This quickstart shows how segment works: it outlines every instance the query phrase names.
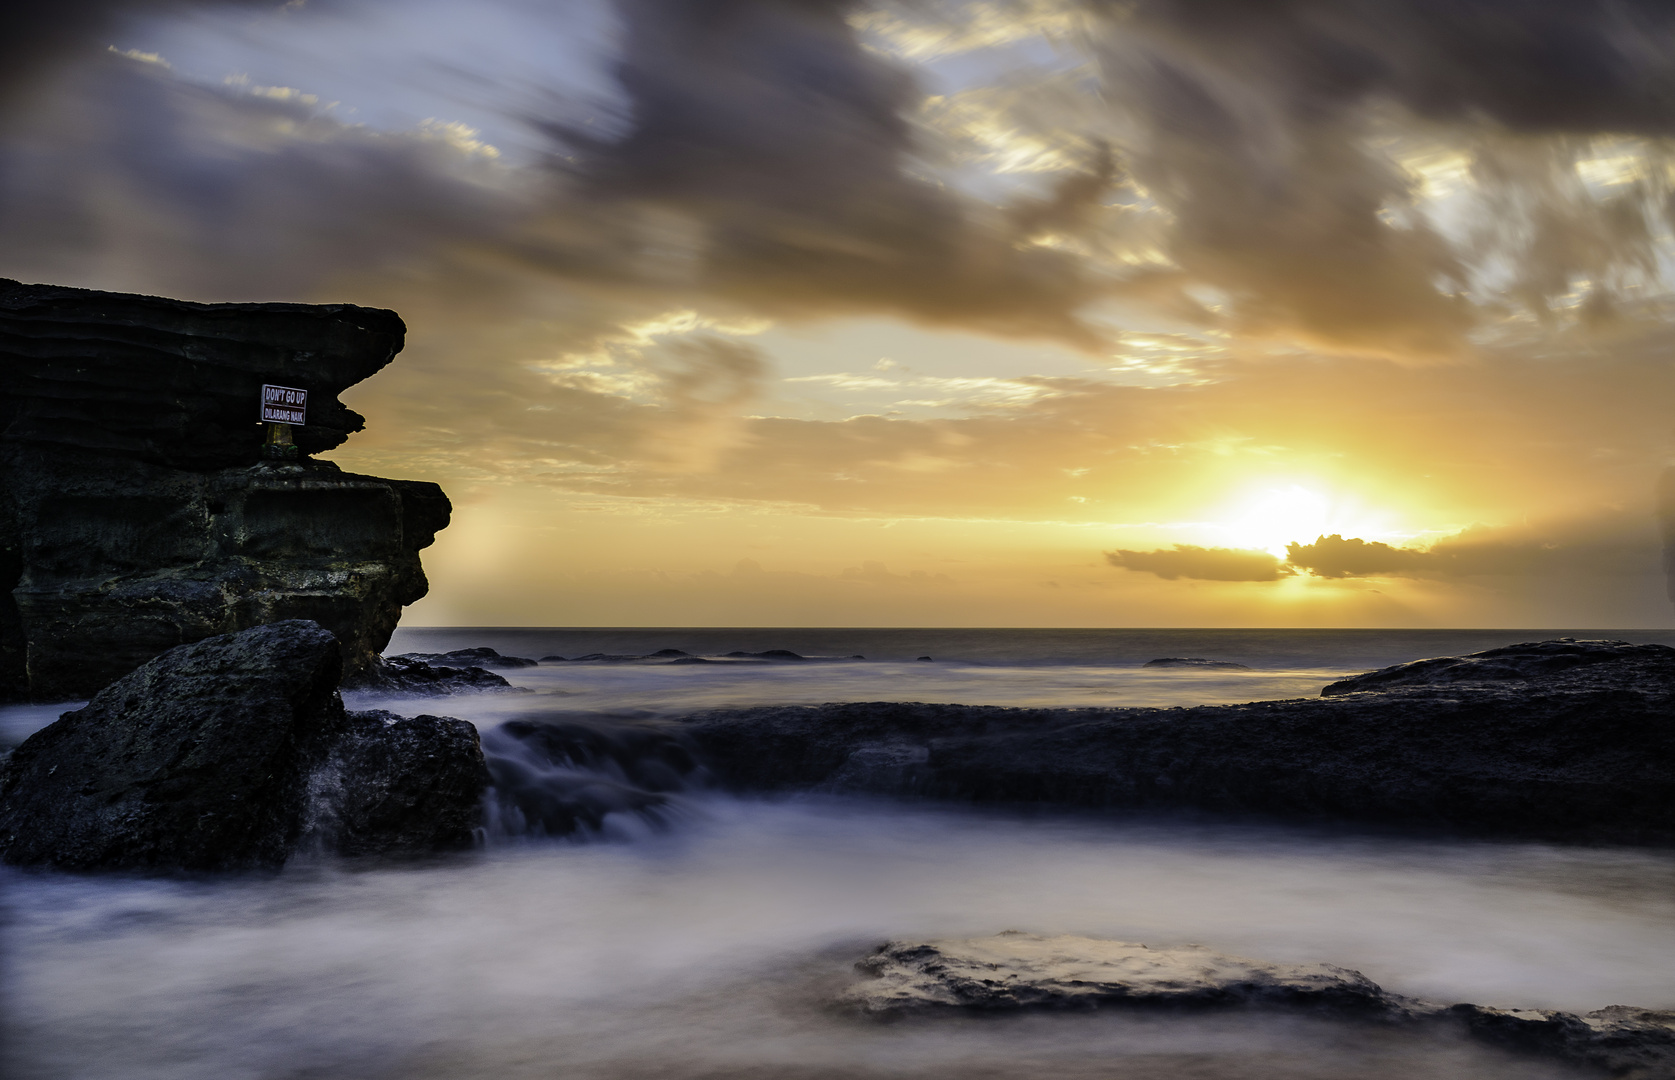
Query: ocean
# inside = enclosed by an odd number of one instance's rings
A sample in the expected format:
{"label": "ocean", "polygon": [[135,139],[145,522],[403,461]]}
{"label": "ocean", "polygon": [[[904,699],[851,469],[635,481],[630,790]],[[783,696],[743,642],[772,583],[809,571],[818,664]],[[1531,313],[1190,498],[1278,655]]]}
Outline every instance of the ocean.
{"label": "ocean", "polygon": [[[187,879],[4,872],[1,985],[7,1077],[90,1080],[558,1078],[582,1080],[816,1080],[1094,1078],[1133,1080],[1566,1077],[1573,1073],[1461,1042],[1256,1014],[1198,1017],[1120,1012],[873,1023],[830,1007],[856,960],[885,939],[1003,932],[1077,933],[1164,945],[1192,943],[1266,960],[1331,963],[1361,971],[1391,991],[1445,1001],[1584,1011],[1616,1003],[1675,1009],[1675,853],[1660,850],[1460,841],[1338,829],[808,795],[747,799],[692,789],[652,816],[621,812],[581,837],[551,838],[498,831],[474,852],[406,865],[368,865],[302,857],[279,874]],[[563,717],[632,724],[705,708],[853,700],[905,700],[1017,705],[1188,705],[1313,695],[1335,678],[1392,663],[1551,637],[1613,637],[1675,644],[1675,632],[1596,631],[593,629],[457,628],[398,630],[391,653],[487,646],[515,656],[644,655],[668,648],[712,658],[785,649],[816,660],[769,663],[553,662],[501,673],[528,692],[411,700],[349,694],[350,707],[459,715],[487,732],[511,717]],[[69,706],[0,708],[0,737],[13,743]],[[1144,668],[1146,660],[1175,656],[1227,661],[1249,669]]]}

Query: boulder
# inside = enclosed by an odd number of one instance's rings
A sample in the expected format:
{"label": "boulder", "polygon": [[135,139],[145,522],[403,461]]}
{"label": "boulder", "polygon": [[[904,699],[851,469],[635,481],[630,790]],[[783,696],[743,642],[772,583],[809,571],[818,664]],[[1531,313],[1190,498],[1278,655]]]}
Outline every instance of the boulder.
{"label": "boulder", "polygon": [[985,802],[1031,802],[1407,826],[1466,834],[1594,842],[1675,844],[1675,649],[1616,648],[1610,661],[1566,663],[1522,679],[1402,686],[1309,699],[1188,708],[1028,708],[885,702],[716,710],[687,715],[681,723],[721,783],[742,790],[819,789]]}
{"label": "boulder", "polygon": [[379,855],[412,855],[471,847],[482,824],[484,794],[489,781],[475,726],[458,719],[428,715],[405,718],[382,710],[349,714],[345,732],[333,744],[323,765],[309,777],[310,835],[325,851],[348,856]]}
{"label": "boulder", "polygon": [[[437,485],[349,474],[307,455],[335,448],[364,424],[336,395],[385,366],[401,347],[405,327],[393,312],[344,305],[196,304],[157,298],[0,281],[0,492],[0,699],[50,701],[82,698],[174,645],[271,622],[305,617],[334,631],[347,673],[368,667],[386,645],[403,609],[428,591],[418,554],[449,521],[451,505]],[[300,459],[264,462],[257,402],[264,382],[308,390],[307,424],[292,428]]]}
{"label": "boulder", "polygon": [[[482,796],[485,773],[474,730],[458,721],[389,722],[387,717],[346,714],[338,693],[342,659],[334,636],[317,624],[298,619],[211,638],[168,651],[101,691],[84,709],[68,713],[22,742],[0,770],[0,860],[72,870],[225,870],[278,867],[310,833],[323,848],[363,854],[469,843],[464,817]],[[332,779],[318,779],[322,769],[343,780],[343,795],[331,801]]]}
{"label": "boulder", "polygon": [[1110,1007],[1181,1009],[1269,1008],[1322,1013],[1379,1023],[1454,1027],[1483,1042],[1634,1080],[1666,1080],[1675,1075],[1675,1012],[1616,1006],[1581,1015],[1548,1010],[1508,1010],[1471,1004],[1441,1005],[1389,993],[1358,972],[1325,964],[1283,964],[1224,955],[1196,945],[1165,948],[1073,935],[1047,937],[1013,931],[985,938],[887,942],[855,965],[867,978],[840,993],[841,1003],[875,1017],[959,1011],[989,1013],[1019,1010]]}

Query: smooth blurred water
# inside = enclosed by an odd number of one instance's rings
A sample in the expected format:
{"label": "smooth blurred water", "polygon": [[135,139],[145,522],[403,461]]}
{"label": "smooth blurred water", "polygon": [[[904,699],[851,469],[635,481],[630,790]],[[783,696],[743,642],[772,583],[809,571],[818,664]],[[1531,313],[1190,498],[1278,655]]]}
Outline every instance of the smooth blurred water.
{"label": "smooth blurred water", "polygon": [[[1074,932],[1161,944],[1193,942],[1260,959],[1340,963],[1400,992],[1446,1001],[1585,1010],[1616,1003],[1675,1009],[1675,855],[1661,851],[1446,842],[1091,814],[987,810],[817,797],[749,801],[692,791],[675,797],[657,819],[615,813],[592,841],[499,839],[476,853],[399,866],[302,861],[278,875],[189,880],[3,872],[5,1075],[84,1080],[431,1078],[755,1080],[1113,1078],[1140,1080],[1563,1077],[1562,1070],[1454,1042],[1260,1015],[1201,1018],[1095,1013],[878,1024],[830,1008],[857,958],[888,937]],[[560,664],[504,672],[532,692],[386,702],[398,711],[454,713],[487,727],[510,715],[657,717],[712,705],[902,698],[1008,704],[1187,704],[1313,693],[1331,677],[1463,646],[1401,649],[1410,635],[1363,636],[1334,655],[1313,632],[1169,632],[1118,639],[1092,632],[1022,632],[1031,647],[1006,650],[995,632],[793,632],[403,631],[392,651],[489,645],[511,654],[791,649],[812,655],[877,654],[866,662],[741,667]],[[1146,658],[1192,654],[1252,664],[1253,672],[1141,669]],[[1554,634],[1489,632],[1479,648]]]}

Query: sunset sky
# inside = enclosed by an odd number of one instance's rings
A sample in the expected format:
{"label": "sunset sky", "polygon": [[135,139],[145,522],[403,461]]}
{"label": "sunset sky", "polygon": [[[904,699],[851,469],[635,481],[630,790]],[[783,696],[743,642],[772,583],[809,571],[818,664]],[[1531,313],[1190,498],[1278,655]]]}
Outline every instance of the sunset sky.
{"label": "sunset sky", "polygon": [[0,15],[0,277],[195,299],[345,302],[395,308],[409,324],[408,347],[388,369],[343,396],[369,426],[331,457],[348,470],[439,481],[455,501],[454,523],[425,556],[433,594],[409,611],[406,625],[1287,626],[1669,627],[1675,620],[1662,573],[1656,487],[1675,447],[1675,6],[1664,0],[500,0],[82,3]]}

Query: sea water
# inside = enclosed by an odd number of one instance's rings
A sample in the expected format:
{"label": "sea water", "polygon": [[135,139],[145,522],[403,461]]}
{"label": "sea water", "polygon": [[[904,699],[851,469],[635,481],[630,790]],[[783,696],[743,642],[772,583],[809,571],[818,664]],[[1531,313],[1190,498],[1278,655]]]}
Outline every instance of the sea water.
{"label": "sea water", "polygon": [[[1086,1077],[1171,1080],[1361,1077],[1560,1077],[1565,1071],[1454,1041],[1255,1014],[1202,1017],[1093,1013],[875,1023],[832,1008],[858,957],[889,938],[977,935],[1009,930],[1095,935],[1162,945],[1193,943],[1266,960],[1333,963],[1361,971],[1390,990],[1436,1000],[1586,1010],[1616,1003],[1675,1009],[1675,857],[1664,851],[1454,841],[1241,823],[811,796],[751,799],[690,790],[653,818],[619,814],[586,840],[495,837],[479,851],[399,867],[300,859],[280,874],[186,880],[5,871],[1,999],[6,1076],[37,1078],[640,1078],[782,1080]],[[762,664],[552,663],[502,672],[527,692],[413,700],[351,695],[351,706],[461,715],[488,731],[506,718],[554,716],[633,724],[703,708],[846,700],[909,700],[1028,705],[1183,705],[1317,694],[1324,682],[1386,663],[1560,635],[1670,640],[1641,632],[562,630],[400,631],[391,651],[437,651],[484,644],[514,655],[643,654],[670,647],[700,656],[782,649],[836,659]],[[0,738],[18,739],[58,710],[0,709]],[[1246,664],[1250,670],[1143,667],[1157,656],[1197,656]]]}

